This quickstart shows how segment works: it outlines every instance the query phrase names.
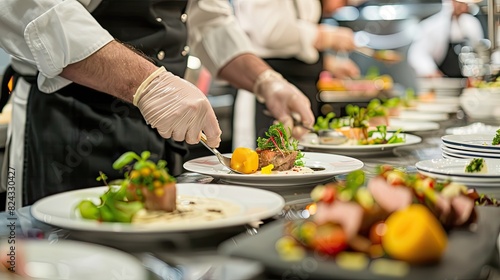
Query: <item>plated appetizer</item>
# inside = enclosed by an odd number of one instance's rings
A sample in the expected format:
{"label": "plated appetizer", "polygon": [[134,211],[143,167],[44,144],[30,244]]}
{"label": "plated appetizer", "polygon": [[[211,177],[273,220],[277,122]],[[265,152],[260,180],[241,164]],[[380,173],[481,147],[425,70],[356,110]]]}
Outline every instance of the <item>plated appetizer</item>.
{"label": "plated appetizer", "polygon": [[304,155],[298,148],[298,141],[292,138],[290,131],[286,130],[283,124],[279,123],[270,126],[267,132],[265,133],[266,137],[259,137],[257,140],[257,148],[255,151],[251,149],[243,147],[239,147],[234,150],[231,160],[231,168],[246,174],[251,174],[259,171],[262,174],[269,174],[274,171],[285,171],[295,169],[305,169],[302,159]]}
{"label": "plated appetizer", "polygon": [[139,223],[171,222],[181,220],[193,222],[200,220],[211,220],[225,217],[239,211],[239,207],[228,202],[206,197],[178,196],[176,190],[176,179],[169,174],[164,160],[160,160],[156,163],[150,160],[150,152],[146,151],[139,155],[133,152],[126,152],[114,162],[113,169],[124,170],[124,179],[108,185],[106,175],[101,173],[97,180],[102,181],[108,186],[108,190],[100,196],[98,201],[90,199],[82,200],[77,206],[77,211],[82,218],[104,222]]}
{"label": "plated appetizer", "polygon": [[440,182],[432,178],[419,174],[410,174],[391,166],[385,165],[378,168],[377,176],[365,183],[365,174],[361,171],[355,171],[349,174],[344,182],[335,182],[318,186],[310,193],[314,203],[308,206],[310,218],[290,221],[285,228],[285,236],[278,241],[276,248],[283,258],[293,260],[305,256],[307,250],[312,250],[323,255],[338,256],[344,253],[362,254],[367,258],[387,258],[411,264],[427,264],[439,262],[447,247],[448,238],[447,233],[451,228],[468,226],[477,219],[474,205],[498,205],[495,200],[487,199],[473,190],[469,190],[463,185],[450,182]]}

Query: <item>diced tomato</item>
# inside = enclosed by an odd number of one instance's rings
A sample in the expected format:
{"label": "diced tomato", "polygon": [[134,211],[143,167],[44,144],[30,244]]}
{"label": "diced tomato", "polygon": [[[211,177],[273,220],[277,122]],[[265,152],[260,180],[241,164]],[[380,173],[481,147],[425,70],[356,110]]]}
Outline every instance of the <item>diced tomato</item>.
{"label": "diced tomato", "polygon": [[346,249],[347,247],[347,239],[346,235],[341,226],[336,224],[331,223],[327,223],[317,227],[316,232],[315,238],[312,240],[311,247],[318,252],[330,255],[334,255]]}

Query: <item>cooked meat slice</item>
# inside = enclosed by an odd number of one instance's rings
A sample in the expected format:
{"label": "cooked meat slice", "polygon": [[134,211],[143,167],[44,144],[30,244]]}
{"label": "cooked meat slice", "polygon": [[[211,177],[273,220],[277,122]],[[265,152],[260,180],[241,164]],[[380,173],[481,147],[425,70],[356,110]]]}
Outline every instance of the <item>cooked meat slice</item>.
{"label": "cooked meat slice", "polygon": [[273,171],[282,171],[289,170],[294,167],[294,165],[298,152],[298,151],[283,152],[270,150],[259,150],[258,148],[257,152],[259,155],[259,170],[264,167],[272,163],[274,166]]}

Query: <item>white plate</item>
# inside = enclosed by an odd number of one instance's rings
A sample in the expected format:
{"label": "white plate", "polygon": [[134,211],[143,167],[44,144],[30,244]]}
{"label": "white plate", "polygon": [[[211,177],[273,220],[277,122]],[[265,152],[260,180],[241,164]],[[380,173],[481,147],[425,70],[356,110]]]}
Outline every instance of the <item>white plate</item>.
{"label": "white plate", "polygon": [[493,139],[496,134],[470,134],[466,135],[446,135],[441,138],[446,145],[450,144],[458,146],[461,146],[461,149],[471,149],[469,148],[481,149],[481,151],[500,152],[500,145],[496,146],[491,145]]}
{"label": "white plate", "polygon": [[486,158],[500,158],[500,153],[490,153],[473,151],[469,151],[451,148],[447,146],[443,145],[441,148],[443,152],[445,152],[451,155],[454,155],[466,158],[476,157],[477,158],[481,157]]}
{"label": "white plate", "polygon": [[484,159],[487,167],[487,173],[465,173],[465,167],[470,163],[471,159],[432,159],[417,162],[416,165],[417,170],[433,174],[437,176],[451,178],[454,182],[458,177],[461,181],[474,182],[500,182],[500,159]]}
{"label": "white plate", "polygon": [[227,185],[188,183],[177,183],[177,195],[215,198],[235,204],[240,207],[240,212],[225,218],[216,220],[192,223],[187,220],[183,220],[166,224],[145,225],[137,224],[99,222],[80,218],[76,213],[75,207],[81,200],[91,198],[98,198],[109,188],[105,187],[98,187],[65,192],[46,197],[36,202],[31,208],[32,216],[38,220],[57,227],[76,230],[114,233],[167,233],[197,231],[242,225],[270,217],[280,212],[284,206],[284,199],[279,195],[269,191],[253,188],[240,187]]}
{"label": "white plate", "polygon": [[405,110],[401,111],[399,116],[395,117],[395,118],[407,120],[428,121],[435,121],[433,122],[445,121],[449,119],[449,115],[446,113],[433,113],[429,112],[413,111],[412,111]]}
{"label": "white plate", "polygon": [[475,134],[491,134],[495,135],[496,132],[500,127],[496,126],[485,125],[485,124],[480,122],[476,122],[466,126],[449,128],[444,131],[448,134],[458,135]]}
{"label": "white plate", "polygon": [[435,97],[427,100],[418,99],[418,104],[447,104],[460,105],[460,100],[458,96],[438,96],[436,95]]}
{"label": "white plate", "polygon": [[442,144],[446,147],[457,151],[468,152],[478,152],[490,154],[494,155],[499,153],[499,151],[490,149],[486,147],[483,148],[479,147],[471,147],[459,145],[450,144],[450,143],[443,142]]}
{"label": "white plate", "polygon": [[28,279],[46,279],[57,280],[68,279],[77,280],[100,279],[134,279],[143,280],[148,279],[147,273],[142,265],[137,258],[118,250],[98,245],[88,243],[66,240],[57,240],[57,242],[50,242],[46,240],[19,240],[15,243],[22,257],[24,264],[24,272],[29,276]]}
{"label": "white plate", "polygon": [[430,131],[439,129],[440,125],[438,123],[434,122],[414,121],[404,120],[393,118],[389,119],[389,124],[388,131],[396,131],[401,128],[403,132],[413,132]]}
{"label": "white plate", "polygon": [[459,110],[459,106],[458,104],[428,103],[422,103],[418,102],[415,109],[417,111],[425,112],[442,113],[455,113]]}
{"label": "white plate", "polygon": [[[215,156],[210,156],[194,159],[189,161],[184,164],[184,168],[192,172],[208,175],[220,179],[224,182],[257,187],[291,187],[295,186],[300,187],[315,185],[330,179],[337,175],[351,172],[363,168],[363,162],[353,158],[342,156],[322,153],[304,152],[304,156],[303,161],[307,167],[325,168],[322,170],[307,174],[290,173],[285,171],[274,174],[265,175],[259,174],[237,174],[229,173],[228,169],[221,165]],[[226,154],[228,157],[232,154]]]}
{"label": "white plate", "polygon": [[[383,154],[391,153],[394,148],[416,144],[421,142],[422,138],[418,136],[410,134],[400,133],[400,137],[406,137],[406,142],[404,143],[387,144],[371,145],[349,145],[345,144],[341,145],[329,145],[314,143],[301,142],[298,144],[307,149],[323,151],[340,154],[354,156],[367,156]],[[393,133],[387,133],[389,138]]]}

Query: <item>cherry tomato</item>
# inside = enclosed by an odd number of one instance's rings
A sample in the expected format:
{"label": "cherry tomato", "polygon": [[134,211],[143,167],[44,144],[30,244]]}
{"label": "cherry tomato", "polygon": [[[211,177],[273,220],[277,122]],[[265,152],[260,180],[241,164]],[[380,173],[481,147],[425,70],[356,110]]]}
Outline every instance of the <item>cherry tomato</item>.
{"label": "cherry tomato", "polygon": [[341,226],[336,224],[331,223],[327,223],[321,225],[316,228],[316,233],[314,238],[311,243],[311,247],[316,250],[322,253],[330,255],[334,255],[346,249],[347,247],[347,239],[346,235]]}

